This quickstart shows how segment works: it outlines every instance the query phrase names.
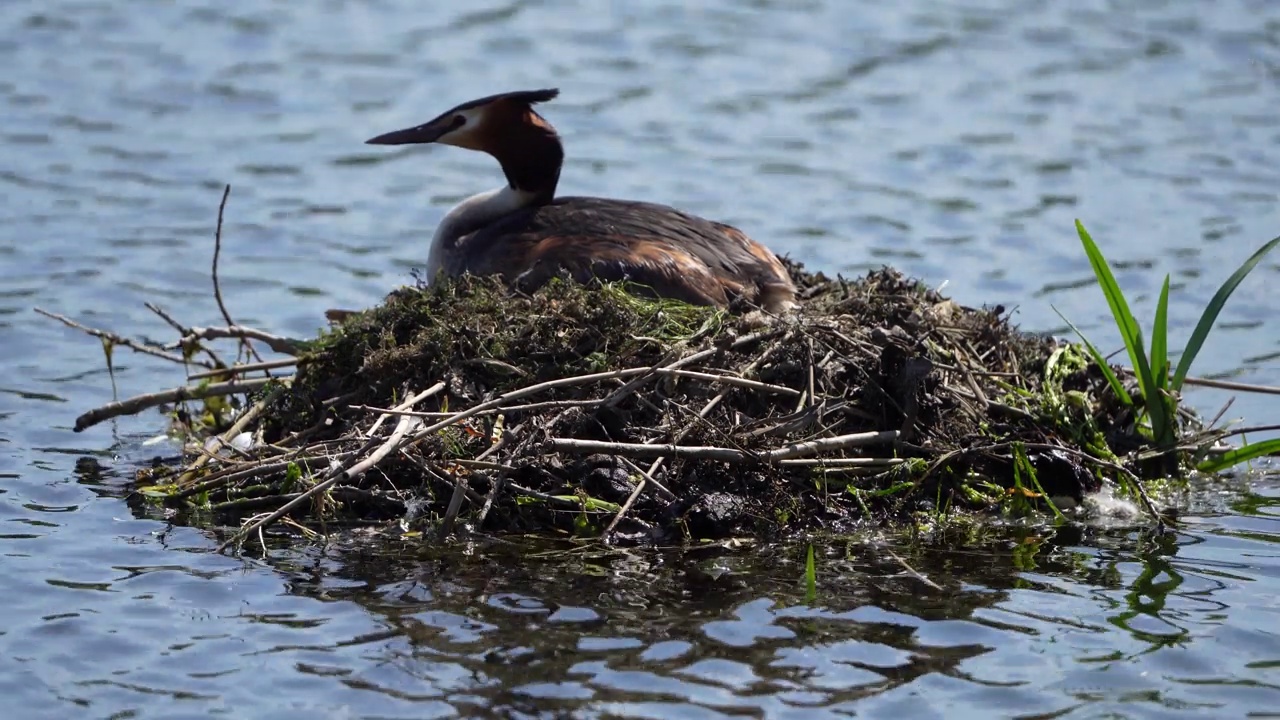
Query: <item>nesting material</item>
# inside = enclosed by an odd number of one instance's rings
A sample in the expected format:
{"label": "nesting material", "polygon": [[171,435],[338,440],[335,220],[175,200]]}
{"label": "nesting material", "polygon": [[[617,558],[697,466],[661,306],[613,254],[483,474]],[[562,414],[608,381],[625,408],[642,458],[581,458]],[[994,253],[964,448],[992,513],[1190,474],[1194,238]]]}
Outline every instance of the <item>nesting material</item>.
{"label": "nesting material", "polygon": [[[447,534],[457,532],[568,534],[624,543],[674,543],[731,537],[770,538],[961,509],[987,510],[1071,504],[1109,478],[1136,478],[1142,470],[1119,459],[1147,442],[1078,347],[1015,329],[1000,308],[965,308],[888,268],[854,280],[832,279],[792,266],[804,305],[794,316],[774,317],[744,308],[723,310],[646,297],[640,289],[613,284],[584,286],[558,279],[530,294],[514,292],[495,278],[472,277],[396,290],[382,305],[351,316],[316,339],[303,342],[248,328],[185,328],[171,349],[212,369],[190,375],[196,383],[86,412],[77,427],[165,403],[187,450],[181,458],[160,459],[140,474],[138,497],[196,521],[239,528],[228,544],[264,527],[311,533],[356,526],[392,533]],[[213,342],[260,343],[287,357],[228,365],[215,358]]]}

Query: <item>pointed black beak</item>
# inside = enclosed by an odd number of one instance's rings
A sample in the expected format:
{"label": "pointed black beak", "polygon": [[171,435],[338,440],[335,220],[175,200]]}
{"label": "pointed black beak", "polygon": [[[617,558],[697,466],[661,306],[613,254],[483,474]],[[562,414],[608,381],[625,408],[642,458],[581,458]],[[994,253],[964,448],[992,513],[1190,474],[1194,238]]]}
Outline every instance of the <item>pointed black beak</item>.
{"label": "pointed black beak", "polygon": [[461,126],[466,121],[460,116],[438,118],[422,125],[386,133],[367,140],[365,144],[386,145],[423,144],[436,142],[444,135]]}
{"label": "pointed black beak", "polygon": [[430,124],[394,131],[379,135],[366,141],[366,144],[384,145],[422,144],[434,142],[443,134],[444,130],[440,128],[435,128]]}

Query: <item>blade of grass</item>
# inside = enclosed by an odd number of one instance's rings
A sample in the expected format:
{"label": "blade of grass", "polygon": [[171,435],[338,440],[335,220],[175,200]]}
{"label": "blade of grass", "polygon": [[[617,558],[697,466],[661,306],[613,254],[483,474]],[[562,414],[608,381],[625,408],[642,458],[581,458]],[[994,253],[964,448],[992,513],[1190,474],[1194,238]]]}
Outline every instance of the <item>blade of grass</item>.
{"label": "blade of grass", "polygon": [[1168,330],[1167,323],[1168,300],[1170,276],[1166,275],[1157,304],[1155,320],[1152,329],[1152,341],[1150,354],[1153,394],[1147,397],[1148,404],[1160,404],[1159,416],[1164,419],[1157,422],[1157,413],[1152,412],[1153,435],[1159,445],[1169,445],[1173,443],[1176,429],[1173,425],[1176,417],[1176,409],[1172,395],[1166,392],[1169,376],[1169,359],[1167,345]]}
{"label": "blade of grass", "polygon": [[1023,464],[1034,488],[1048,506],[1058,521],[1066,521],[1066,517],[1056,505],[1040,483],[1035,467],[1030,461],[1024,445],[1019,442],[1015,447],[1015,461]]}
{"label": "blade of grass", "polygon": [[813,604],[816,600],[816,569],[814,549],[812,544],[808,545],[805,570],[806,603]]}
{"label": "blade of grass", "polygon": [[1157,386],[1149,363],[1146,356],[1139,351],[1138,356],[1139,364],[1136,370],[1151,425],[1154,440],[1160,445],[1167,445],[1172,443],[1173,439],[1172,427],[1169,413],[1166,393]]}
{"label": "blade of grass", "polygon": [[1241,463],[1265,456],[1280,454],[1280,437],[1248,444],[1232,450],[1214,458],[1204,461],[1197,465],[1197,470],[1207,473],[1215,473]]}
{"label": "blade of grass", "polygon": [[1154,438],[1163,444],[1167,439],[1170,430],[1163,393],[1157,388],[1150,364],[1147,358],[1141,329],[1131,312],[1127,302],[1104,256],[1081,222],[1077,218],[1076,227],[1097,278],[1110,307],[1138,378]]}
{"label": "blade of grass", "polygon": [[1103,254],[1081,222],[1076,219],[1076,228],[1101,289],[1106,298],[1129,355],[1132,366],[1137,370],[1140,358],[1144,359],[1145,352],[1142,331],[1130,310],[1126,300]]}
{"label": "blade of grass", "polygon": [[1262,246],[1235,271],[1222,285],[1206,307],[1180,359],[1170,387],[1176,392],[1180,390],[1194,360],[1213,327],[1222,308],[1236,288],[1268,252],[1280,244],[1280,237],[1276,237]]}
{"label": "blade of grass", "polygon": [[1055,307],[1050,305],[1058,315],[1084,343],[1092,358],[1101,371],[1116,395],[1126,405],[1132,407],[1134,403],[1116,374],[1108,364],[1105,357],[1095,345],[1068,319]]}
{"label": "blade of grass", "polygon": [[1167,314],[1170,277],[1166,275],[1157,304],[1155,320],[1152,329],[1152,336],[1150,353],[1151,365],[1156,387],[1163,389],[1167,386],[1169,362],[1167,343]]}

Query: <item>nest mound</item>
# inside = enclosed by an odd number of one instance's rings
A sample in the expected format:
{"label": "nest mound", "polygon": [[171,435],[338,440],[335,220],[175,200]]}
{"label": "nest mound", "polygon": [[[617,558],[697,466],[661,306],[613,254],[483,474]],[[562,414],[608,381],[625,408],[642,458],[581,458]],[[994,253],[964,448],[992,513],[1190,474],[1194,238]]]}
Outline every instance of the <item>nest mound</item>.
{"label": "nest mound", "polygon": [[[923,509],[992,508],[1078,499],[1108,477],[1126,473],[1116,456],[1147,445],[1132,416],[1077,346],[1016,330],[1000,308],[965,308],[890,269],[852,280],[832,279],[792,266],[804,303],[794,316],[775,318],[648,298],[620,284],[585,286],[559,279],[530,294],[515,293],[498,279],[478,277],[397,290],[377,307],[351,317],[297,351],[296,376],[259,380],[234,413],[221,401],[185,417],[187,435],[201,440],[195,460],[159,464],[146,472],[141,497],[224,523],[286,519],[296,528],[351,524],[403,531],[451,532],[458,522],[484,532],[601,535],[610,541],[665,543],[736,536],[774,537],[821,528],[838,530]],[[215,381],[237,377],[231,368]]]}

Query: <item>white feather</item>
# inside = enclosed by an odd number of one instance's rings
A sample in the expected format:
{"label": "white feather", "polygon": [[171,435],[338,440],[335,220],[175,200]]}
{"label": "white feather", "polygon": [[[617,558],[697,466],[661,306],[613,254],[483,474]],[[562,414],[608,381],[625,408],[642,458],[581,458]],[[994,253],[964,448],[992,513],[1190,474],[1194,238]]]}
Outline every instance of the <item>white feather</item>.
{"label": "white feather", "polygon": [[427,259],[426,275],[428,283],[433,282],[446,263],[446,256],[453,248],[455,241],[460,237],[530,204],[536,197],[536,193],[514,189],[509,186],[504,186],[495,190],[479,193],[462,201],[444,216],[433,235]]}

